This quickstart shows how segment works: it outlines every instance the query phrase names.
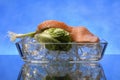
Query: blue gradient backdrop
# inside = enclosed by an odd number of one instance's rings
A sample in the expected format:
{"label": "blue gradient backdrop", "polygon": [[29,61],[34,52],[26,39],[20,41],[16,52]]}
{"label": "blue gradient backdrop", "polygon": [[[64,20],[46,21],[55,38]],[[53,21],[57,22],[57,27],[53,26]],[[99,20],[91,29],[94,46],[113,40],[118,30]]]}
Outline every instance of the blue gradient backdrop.
{"label": "blue gradient backdrop", "polygon": [[120,34],[119,36],[120,30],[120,0],[0,0],[0,55],[7,55],[18,54],[17,50],[14,44],[10,42],[7,36],[7,32],[10,31],[12,31],[18,33],[25,33],[33,31],[35,31],[38,24],[43,21],[45,20],[52,19],[62,21],[69,25],[76,26],[84,25],[85,26],[92,32],[101,38],[106,40],[109,44],[105,53],[106,54],[120,54]]}

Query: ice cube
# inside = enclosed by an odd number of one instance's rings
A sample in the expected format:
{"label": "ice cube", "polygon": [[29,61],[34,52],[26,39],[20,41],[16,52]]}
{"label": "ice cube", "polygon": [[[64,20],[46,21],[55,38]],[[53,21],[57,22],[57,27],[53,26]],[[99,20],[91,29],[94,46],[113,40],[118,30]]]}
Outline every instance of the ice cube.
{"label": "ice cube", "polygon": [[100,56],[101,58],[101,53],[102,49],[100,44],[95,43],[93,44],[89,44],[79,45],[78,48],[78,53],[81,60],[94,60],[99,59]]}

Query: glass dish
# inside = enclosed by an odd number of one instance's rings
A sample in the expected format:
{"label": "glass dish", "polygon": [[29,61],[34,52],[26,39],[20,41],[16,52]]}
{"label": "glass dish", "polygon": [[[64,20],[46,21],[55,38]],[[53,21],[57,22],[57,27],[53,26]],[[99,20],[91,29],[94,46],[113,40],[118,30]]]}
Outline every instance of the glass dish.
{"label": "glass dish", "polygon": [[53,62],[51,63],[35,63],[33,64],[29,63],[25,63],[22,68],[18,76],[18,79],[16,80],[106,80],[106,79],[103,68],[102,67],[99,63],[90,63],[92,62],[85,63],[87,62],[83,63],[74,63],[60,62],[62,63],[57,62]]}
{"label": "glass dish", "polygon": [[102,40],[98,43],[39,43],[35,40],[32,38],[26,37],[21,40],[17,42],[16,41],[16,46],[18,50],[20,55],[25,62],[38,62],[36,63],[48,61],[50,62],[51,61],[96,61],[100,60],[103,56],[107,45],[107,42],[103,40]]}

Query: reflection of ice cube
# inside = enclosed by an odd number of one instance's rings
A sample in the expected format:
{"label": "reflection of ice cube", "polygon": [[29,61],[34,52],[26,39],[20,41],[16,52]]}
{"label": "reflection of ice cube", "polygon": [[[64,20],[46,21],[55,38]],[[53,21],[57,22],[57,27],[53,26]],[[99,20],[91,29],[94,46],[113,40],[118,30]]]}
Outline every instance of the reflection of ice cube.
{"label": "reflection of ice cube", "polygon": [[88,62],[90,63],[85,62],[87,63],[78,63],[75,65],[75,69],[77,70],[73,70],[70,74],[72,78],[72,80],[106,80],[103,69],[102,68],[100,64],[98,63],[94,63]]}
{"label": "reflection of ice cube", "polygon": [[[25,65],[24,65],[21,71],[22,73],[19,75],[22,77],[18,77],[18,80],[41,80],[41,78],[45,78],[44,77],[46,73],[47,72],[43,72],[46,71],[39,65],[36,66],[36,64],[31,65],[29,64]],[[42,73],[41,74],[41,72],[42,72]]]}
{"label": "reflection of ice cube", "polygon": [[[102,68],[100,64],[98,63],[76,63],[60,62],[53,62],[49,63],[45,63],[37,64],[33,63],[35,64],[26,63],[23,67],[19,76],[18,77],[19,79],[17,80],[46,80],[46,76],[55,77],[60,77],[64,78],[67,75],[69,75],[66,77],[69,77],[69,80],[106,80],[103,69]],[[64,80],[66,79],[64,79],[62,79]]]}

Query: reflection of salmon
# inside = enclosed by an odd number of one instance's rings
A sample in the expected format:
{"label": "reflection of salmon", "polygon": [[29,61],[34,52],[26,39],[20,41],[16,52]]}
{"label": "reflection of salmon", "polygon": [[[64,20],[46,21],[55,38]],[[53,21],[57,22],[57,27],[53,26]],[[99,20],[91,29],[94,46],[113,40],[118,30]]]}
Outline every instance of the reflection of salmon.
{"label": "reflection of salmon", "polygon": [[38,32],[44,29],[49,28],[61,28],[69,32],[70,32],[72,28],[67,26],[65,23],[54,20],[48,20],[46,21],[45,21],[38,25],[38,27],[37,32]]}
{"label": "reflection of salmon", "polygon": [[98,42],[99,40],[99,38],[93,34],[86,28],[82,26],[78,27],[75,27],[67,26],[65,23],[54,20],[48,20],[43,22],[39,25],[38,26],[36,33],[37,32],[38,33],[42,30],[48,28],[61,28],[69,32],[71,36],[73,41],[76,42]]}
{"label": "reflection of salmon", "polygon": [[76,42],[98,42],[99,40],[99,38],[93,34],[86,28],[82,26],[78,27],[74,27],[72,28],[72,32],[70,33],[72,37],[72,40]]}

